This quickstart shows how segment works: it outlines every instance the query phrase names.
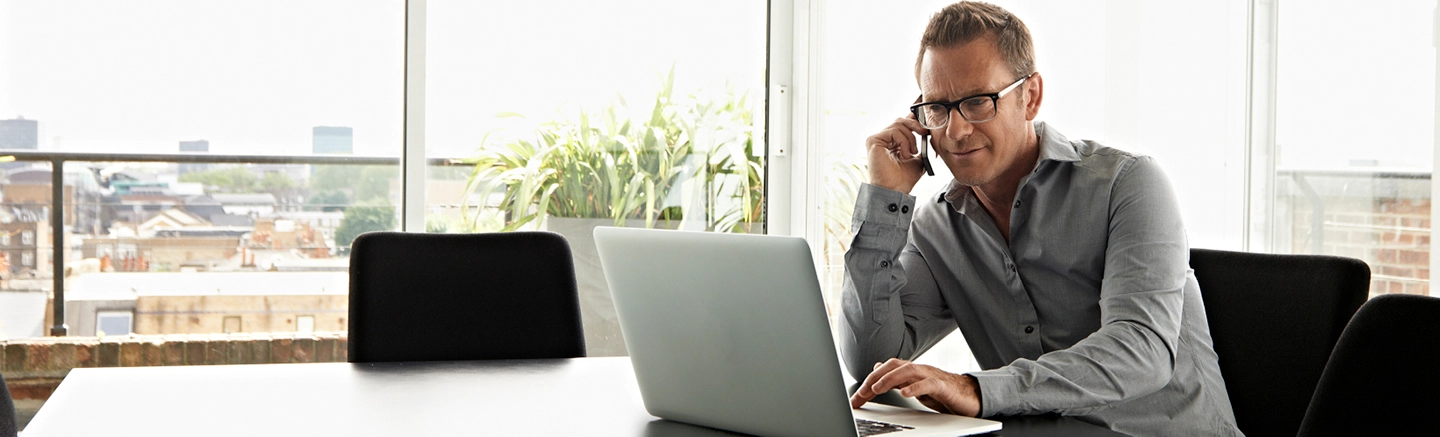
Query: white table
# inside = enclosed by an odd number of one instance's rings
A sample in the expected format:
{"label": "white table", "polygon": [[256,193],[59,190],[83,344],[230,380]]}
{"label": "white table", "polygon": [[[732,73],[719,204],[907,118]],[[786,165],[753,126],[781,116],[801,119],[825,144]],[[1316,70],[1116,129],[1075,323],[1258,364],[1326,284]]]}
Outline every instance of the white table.
{"label": "white table", "polygon": [[[727,435],[718,431],[661,420],[646,413],[627,357],[540,360],[379,363],[334,363],[105,368],[74,369],[24,430],[24,437],[124,435],[163,436],[220,436],[295,435],[313,436],[489,435],[555,436],[566,435],[616,436]],[[1045,435],[1115,435],[1106,430],[1069,418],[1040,416],[1004,418],[1004,436]]]}

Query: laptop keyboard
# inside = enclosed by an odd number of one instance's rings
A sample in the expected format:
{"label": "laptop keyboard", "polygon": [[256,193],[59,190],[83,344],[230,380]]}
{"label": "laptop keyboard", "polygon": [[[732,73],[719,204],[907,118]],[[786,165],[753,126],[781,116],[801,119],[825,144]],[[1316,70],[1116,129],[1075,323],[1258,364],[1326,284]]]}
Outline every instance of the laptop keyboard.
{"label": "laptop keyboard", "polygon": [[862,437],[878,435],[914,429],[913,427],[883,422],[860,419],[855,419],[856,424],[859,436]]}

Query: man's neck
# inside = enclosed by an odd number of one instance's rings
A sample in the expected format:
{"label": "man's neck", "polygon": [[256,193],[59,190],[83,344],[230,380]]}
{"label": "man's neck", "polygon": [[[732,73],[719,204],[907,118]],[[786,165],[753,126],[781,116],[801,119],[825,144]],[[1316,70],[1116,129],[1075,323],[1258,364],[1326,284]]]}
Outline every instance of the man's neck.
{"label": "man's neck", "polygon": [[987,184],[972,187],[977,198],[994,221],[1006,242],[1010,242],[1010,221],[1012,209],[1019,187],[1019,183],[1035,166],[1038,159],[1038,136],[1034,134],[1033,125],[1027,138],[1023,140],[1019,157],[1003,172],[994,180]]}

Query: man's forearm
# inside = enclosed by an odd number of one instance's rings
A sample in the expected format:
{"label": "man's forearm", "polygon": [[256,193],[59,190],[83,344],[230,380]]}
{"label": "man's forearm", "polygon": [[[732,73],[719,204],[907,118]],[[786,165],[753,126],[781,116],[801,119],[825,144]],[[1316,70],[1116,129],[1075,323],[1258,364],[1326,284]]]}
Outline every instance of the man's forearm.
{"label": "man's forearm", "polygon": [[873,364],[891,358],[913,358],[905,355],[908,344],[914,342],[913,333],[908,329],[899,291],[907,284],[906,269],[920,266],[905,266],[900,260],[907,241],[915,198],[895,191],[868,185],[863,185],[857,199],[851,245],[845,256],[846,274],[841,304],[845,320],[842,324],[841,349],[852,374],[861,380],[869,373]]}
{"label": "man's forearm", "polygon": [[1106,327],[1070,348],[1049,353],[1036,360],[1020,359],[1002,368],[968,373],[976,378],[982,397],[982,416],[1029,414],[1048,412],[1072,413],[1112,403],[1136,399],[1160,389],[1170,381],[1174,366],[1173,358],[1156,335],[1144,327],[1131,323],[1115,323]]}

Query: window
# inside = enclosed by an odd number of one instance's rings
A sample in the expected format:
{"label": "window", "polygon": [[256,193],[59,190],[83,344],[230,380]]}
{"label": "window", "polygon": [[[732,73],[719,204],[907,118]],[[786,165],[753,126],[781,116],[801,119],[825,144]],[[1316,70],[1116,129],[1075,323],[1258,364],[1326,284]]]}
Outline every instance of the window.
{"label": "window", "polygon": [[311,333],[315,331],[315,320],[314,316],[305,315],[307,316],[298,316],[296,320],[296,331],[300,333]]}
{"label": "window", "polygon": [[[319,279],[285,284],[343,293],[329,282],[343,272],[350,242],[363,231],[400,229],[402,181],[397,163],[405,148],[406,2],[396,0],[275,2],[219,4],[149,0],[124,4],[27,1],[0,3],[0,17],[10,17],[0,42],[0,115],[6,134],[0,149],[104,154],[127,150],[175,157],[138,163],[117,155],[64,163],[64,199],[51,205],[50,168],[43,160],[4,163],[4,210],[23,225],[19,244],[39,248],[18,257],[19,265],[34,267],[51,256],[49,231],[67,232],[74,246],[60,252],[67,267],[96,259],[99,271],[77,269],[76,288],[112,273],[164,274],[172,282],[212,285],[217,273],[254,274],[222,285],[260,284],[268,273],[305,272]],[[768,203],[770,163],[765,155],[766,101],[786,120],[791,102],[809,118],[791,120],[818,162],[806,175],[819,187],[819,218],[795,231],[814,230],[827,301],[835,305],[855,188],[864,181],[862,140],[902,113],[917,91],[913,78],[914,46],[928,16],[950,0],[883,8],[856,0],[809,2],[815,14],[775,27],[806,34],[813,52],[782,61],[812,70],[789,81],[812,102],[777,100],[766,86],[768,20],[770,8],[790,2],[545,1],[537,3],[426,1],[423,111],[424,159],[423,229],[434,233],[537,229],[581,233],[598,224],[763,233],[767,211],[789,211],[806,201]],[[1034,33],[1047,96],[1039,118],[1069,135],[1156,157],[1175,185],[1192,247],[1349,255],[1372,262],[1378,292],[1428,292],[1434,100],[1433,3],[1386,0],[1340,16],[1335,1],[1277,6],[1273,72],[1247,58],[1249,10],[1277,2],[1240,1],[1169,3],[1085,1],[1073,2],[997,1],[1024,19]],[[507,181],[497,177],[515,149],[584,149],[681,151],[667,156],[678,173],[656,176],[643,165],[623,166],[619,186],[655,188],[607,190],[546,177],[583,174],[584,160],[556,164],[557,173],[515,171]],[[1373,104],[1398,110],[1360,113],[1352,121],[1326,109],[1335,83],[1367,84],[1367,64],[1396,74],[1395,81],[1422,86],[1418,92],[1365,93]],[[596,355],[624,354],[615,326],[601,290],[582,291],[602,300],[585,303],[586,330]],[[514,198],[524,178],[555,193],[546,210]],[[1331,66],[1323,51],[1330,46],[1346,48],[1365,61]],[[941,165],[914,193],[931,194],[949,177]],[[565,200],[621,197],[622,209]],[[1373,130],[1381,113],[1399,113],[1395,129]],[[47,208],[64,212],[66,227],[50,230]],[[1255,143],[1254,131],[1272,127],[1274,141]],[[1369,29],[1339,41],[1331,28]],[[1246,89],[1253,71],[1275,75]],[[587,260],[589,239],[569,239]],[[256,159],[203,161],[208,154]],[[779,160],[786,171],[806,165]],[[1273,104],[1258,113],[1251,100]]]}
{"label": "window", "polygon": [[[174,304],[192,297],[158,290],[193,290],[225,296],[273,289],[272,304],[317,312],[343,311],[348,247],[354,236],[366,231],[399,229],[399,157],[403,151],[405,0],[394,0],[203,3],[145,0],[120,5],[101,1],[79,0],[62,4],[25,0],[0,4],[0,148],[36,153],[64,152],[91,155],[64,161],[62,170],[52,169],[46,159],[1,163],[4,222],[37,225],[20,236],[24,245],[39,245],[38,257],[50,260],[48,209],[63,212],[69,247],[58,252],[73,276],[64,295],[103,299],[134,293]],[[159,334],[240,332],[243,323],[158,323]],[[236,299],[208,299],[198,311],[236,317],[248,309]],[[52,207],[51,172],[63,171],[63,201]],[[30,287],[51,288],[51,270],[40,266]],[[134,153],[160,158],[127,160]]]}
{"label": "window", "polygon": [[8,232],[0,235],[0,246],[9,246],[11,243],[11,236]]}
{"label": "window", "polygon": [[[1393,0],[1369,2],[1360,8],[1341,8],[1349,3],[1327,0],[1280,3],[1274,25],[1276,37],[1273,167],[1267,169],[1270,184],[1256,184],[1254,196],[1265,202],[1253,225],[1254,248],[1275,252],[1338,255],[1361,259],[1370,265],[1372,273],[1371,296],[1387,293],[1430,294],[1429,277],[1435,262],[1431,253],[1433,166],[1435,153],[1436,55],[1433,37],[1437,3]],[[1384,82],[1413,88],[1408,92],[1366,92],[1359,89],[1372,85],[1385,88],[1374,78],[1384,74]],[[1334,62],[1337,53],[1344,53],[1345,62]]]}
{"label": "window", "polygon": [[99,311],[96,316],[96,328],[99,335],[119,336],[131,334],[133,325],[133,313],[128,311]]}
{"label": "window", "polygon": [[[574,0],[549,0],[523,3],[435,0],[428,2],[426,53],[426,152],[430,160],[460,160],[465,165],[431,166],[425,188],[427,232],[479,232],[539,228],[566,235],[576,259],[587,348],[591,357],[626,354],[589,233],[597,225],[762,233],[765,188],[764,125],[767,2],[761,0],[680,2],[653,0],[597,2]],[[554,158],[526,171],[527,157],[549,152]],[[546,211],[539,211],[536,200],[553,188]]]}
{"label": "window", "polygon": [[241,316],[225,316],[222,320],[222,333],[238,333],[243,331],[242,318]]}

